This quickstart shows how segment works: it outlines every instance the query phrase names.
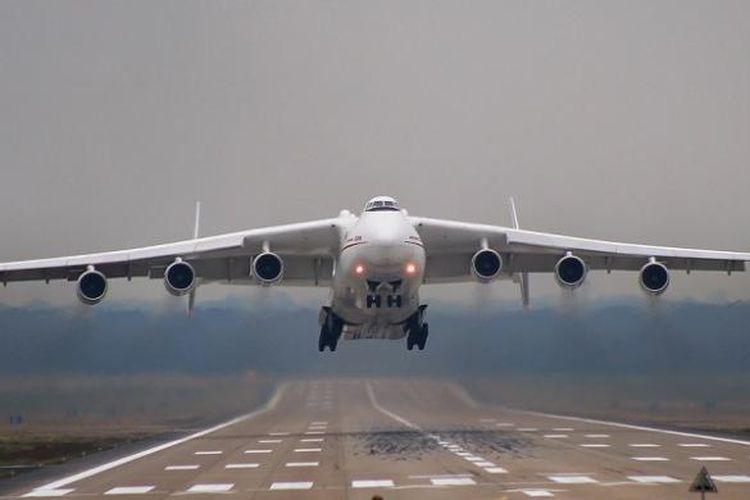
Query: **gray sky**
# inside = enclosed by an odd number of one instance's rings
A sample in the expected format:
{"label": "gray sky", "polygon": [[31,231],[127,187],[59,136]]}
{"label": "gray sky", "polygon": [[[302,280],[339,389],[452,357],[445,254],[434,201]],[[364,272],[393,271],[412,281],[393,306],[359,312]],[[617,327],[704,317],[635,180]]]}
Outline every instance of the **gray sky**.
{"label": "gray sky", "polygon": [[[660,244],[750,250],[750,166],[750,3],[743,1],[409,1],[126,2],[4,0],[0,5],[0,164],[4,186],[0,198],[0,260],[43,257],[155,243],[190,236],[194,199],[204,201],[204,232],[213,233],[335,215],[342,208],[358,209],[372,194],[393,194],[414,214],[507,224],[507,196],[516,196],[523,226],[584,236]],[[747,297],[749,277],[677,277],[670,297]],[[594,299],[599,292],[636,293],[635,276],[596,276],[582,296]],[[19,285],[0,293],[5,303],[32,297],[51,301],[64,286]],[[160,286],[116,284],[111,291],[115,298],[137,293],[164,294]],[[536,278],[533,285],[541,295],[555,291],[551,279]],[[493,286],[493,294],[517,294],[513,285]],[[72,290],[63,299],[75,302]]]}

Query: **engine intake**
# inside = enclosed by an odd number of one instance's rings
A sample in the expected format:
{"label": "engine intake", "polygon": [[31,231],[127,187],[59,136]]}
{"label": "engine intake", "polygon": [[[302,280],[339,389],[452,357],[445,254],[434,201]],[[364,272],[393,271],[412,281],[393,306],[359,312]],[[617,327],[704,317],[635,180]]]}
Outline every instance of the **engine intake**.
{"label": "engine intake", "polygon": [[660,295],[666,291],[670,284],[670,274],[668,268],[663,264],[652,260],[641,268],[639,275],[639,282],[642,289],[647,293],[654,296]]}
{"label": "engine intake", "polygon": [[586,278],[588,270],[586,263],[581,258],[576,256],[571,253],[569,253],[560,259],[555,266],[554,271],[556,280],[561,287],[568,289],[576,289],[582,285]]}
{"label": "engine intake", "polygon": [[80,275],[77,281],[77,295],[80,301],[87,305],[95,305],[102,301],[106,295],[108,287],[108,283],[104,274],[96,270],[92,267],[90,267]]}
{"label": "engine intake", "polygon": [[480,281],[487,282],[496,278],[502,270],[503,264],[503,260],[499,253],[491,249],[482,249],[475,253],[471,260],[471,268],[472,272]]}
{"label": "engine intake", "polygon": [[190,293],[195,287],[197,282],[195,270],[192,265],[178,258],[166,268],[164,276],[164,283],[166,288],[169,293],[175,296],[181,296]]}
{"label": "engine intake", "polygon": [[283,278],[284,270],[284,263],[281,257],[274,253],[270,252],[265,252],[256,256],[252,263],[252,274],[258,282],[264,285],[269,285],[277,283]]}

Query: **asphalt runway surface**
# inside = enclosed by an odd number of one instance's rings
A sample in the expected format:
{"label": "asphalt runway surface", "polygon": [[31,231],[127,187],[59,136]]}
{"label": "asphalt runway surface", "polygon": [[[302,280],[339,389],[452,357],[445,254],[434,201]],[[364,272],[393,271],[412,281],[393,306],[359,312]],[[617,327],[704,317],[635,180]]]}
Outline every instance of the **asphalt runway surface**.
{"label": "asphalt runway surface", "polygon": [[394,380],[327,380],[284,383],[263,408],[206,430],[124,456],[77,473],[21,489],[0,498],[99,498],[117,496],[147,499],[186,495],[191,498],[314,499],[370,499],[379,494],[384,500],[414,498],[447,499],[511,499],[534,498],[584,499],[673,499],[700,498],[686,491],[702,464],[707,466],[719,488],[718,498],[750,499],[750,442],[719,437],[562,416],[558,416],[477,404],[456,384]]}

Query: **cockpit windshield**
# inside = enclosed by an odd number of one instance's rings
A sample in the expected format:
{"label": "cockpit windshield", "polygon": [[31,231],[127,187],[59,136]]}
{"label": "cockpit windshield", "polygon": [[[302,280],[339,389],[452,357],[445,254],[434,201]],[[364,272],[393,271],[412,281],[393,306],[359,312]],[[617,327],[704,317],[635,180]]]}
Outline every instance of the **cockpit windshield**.
{"label": "cockpit windshield", "polygon": [[365,212],[384,211],[401,211],[398,203],[395,199],[387,197],[378,197],[374,198],[367,203],[365,207]]}

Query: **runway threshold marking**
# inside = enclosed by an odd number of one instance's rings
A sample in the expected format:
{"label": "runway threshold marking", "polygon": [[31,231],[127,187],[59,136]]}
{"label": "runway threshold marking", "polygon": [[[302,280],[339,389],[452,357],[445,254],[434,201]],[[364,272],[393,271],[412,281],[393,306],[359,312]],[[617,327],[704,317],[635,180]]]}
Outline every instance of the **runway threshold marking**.
{"label": "runway threshold marking", "polygon": [[728,483],[750,483],[750,476],[746,475],[712,475],[711,477],[716,481]]}
{"label": "runway threshold marking", "polygon": [[234,483],[205,483],[203,484],[196,484],[190,487],[186,492],[189,493],[225,493],[229,491],[234,487]]}
{"label": "runway threshold marking", "polygon": [[245,469],[258,468],[260,464],[256,463],[229,463],[231,464],[227,464],[223,467],[226,469]]}
{"label": "runway threshold marking", "polygon": [[719,456],[700,456],[696,457],[690,457],[691,460],[699,461],[703,461],[707,462],[712,461],[720,461],[724,462],[727,461],[731,461],[731,459],[727,457]]}
{"label": "runway threshold marking", "polygon": [[23,495],[23,497],[60,497],[65,495],[75,490],[73,489],[43,488],[38,488],[28,493]]}
{"label": "runway threshold marking", "polygon": [[278,403],[287,386],[281,386],[267,403],[262,407],[254,411],[209,428],[178,439],[173,440],[121,458],[51,482],[36,488],[32,492],[37,490],[48,491],[54,491],[70,484],[93,476],[173,447],[207,435],[247,420],[273,409]]}
{"label": "runway threshold marking", "polygon": [[474,479],[465,477],[459,478],[433,478],[429,481],[435,486],[461,486],[476,485],[476,481]]}
{"label": "runway threshold marking", "polygon": [[197,451],[193,453],[196,455],[220,455],[224,452],[222,451],[215,450],[212,450],[208,451]]}
{"label": "runway threshold marking", "polygon": [[197,470],[200,466],[196,464],[192,464],[188,465],[170,465],[165,467],[164,470],[167,471],[180,471],[193,470]]}
{"label": "runway threshold marking", "polygon": [[394,480],[352,480],[352,488],[358,489],[367,488],[390,488],[394,487]]}
{"label": "runway threshold marking", "polygon": [[665,462],[670,461],[670,459],[666,457],[656,456],[646,456],[644,457],[631,457],[632,460],[644,462]]}
{"label": "runway threshold marking", "polygon": [[259,445],[260,444],[276,444],[281,443],[284,441],[281,439],[262,439],[258,440]]}
{"label": "runway threshold marking", "polygon": [[655,484],[653,483],[664,484],[677,483],[681,482],[680,480],[669,476],[628,476],[628,479],[638,483]]}
{"label": "runway threshold marking", "polygon": [[583,475],[569,475],[551,475],[547,478],[554,482],[564,484],[594,484],[599,482],[589,476]]}

